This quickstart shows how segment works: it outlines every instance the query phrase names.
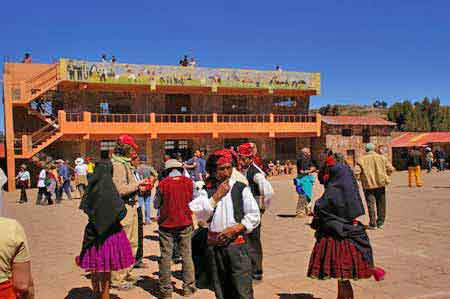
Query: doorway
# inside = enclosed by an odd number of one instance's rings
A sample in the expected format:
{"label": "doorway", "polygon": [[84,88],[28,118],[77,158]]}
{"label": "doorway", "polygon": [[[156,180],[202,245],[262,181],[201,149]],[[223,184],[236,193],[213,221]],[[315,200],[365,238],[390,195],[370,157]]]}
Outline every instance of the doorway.
{"label": "doorway", "polygon": [[191,112],[191,100],[190,95],[184,94],[167,94],[165,98],[165,110],[167,114],[190,114]]}
{"label": "doorway", "polygon": [[193,144],[192,140],[165,140],[164,143],[164,150],[166,155],[168,155],[172,158],[176,158],[181,157],[182,161],[185,161],[191,158],[193,154],[192,147],[193,149]]}
{"label": "doorway", "polygon": [[296,160],[297,158],[296,147],[296,138],[276,138],[275,141],[275,155],[274,159],[283,161],[288,160]]}

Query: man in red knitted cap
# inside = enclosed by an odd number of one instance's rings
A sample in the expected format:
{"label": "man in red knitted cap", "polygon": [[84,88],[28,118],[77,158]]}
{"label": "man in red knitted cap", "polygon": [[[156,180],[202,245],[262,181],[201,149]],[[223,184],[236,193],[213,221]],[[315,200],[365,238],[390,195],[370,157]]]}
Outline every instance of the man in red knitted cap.
{"label": "man in red knitted cap", "polygon": [[[258,204],[261,214],[264,213],[269,204],[274,192],[272,187],[266,178],[264,171],[254,163],[254,148],[252,143],[246,143],[238,146],[239,161],[241,165],[241,169],[243,173],[247,178],[250,189]],[[261,241],[261,225],[259,225],[252,233],[247,236],[249,247],[250,256],[252,263],[253,279],[259,281],[263,279],[263,269],[262,265],[263,255],[263,251]]]}
{"label": "man in red knitted cap", "polygon": [[208,261],[205,265],[210,268],[206,277],[208,286],[214,290],[217,299],[253,299],[252,274],[251,260],[249,256],[247,240],[244,236],[252,232],[260,224],[260,213],[257,203],[252,194],[250,188],[243,183],[232,178],[233,166],[233,160],[230,150],[219,150],[210,155],[206,164],[206,170],[210,175],[205,183],[205,189],[199,191],[196,197],[190,204],[190,208],[196,215],[198,220],[208,223],[207,242],[208,246],[206,253]]}

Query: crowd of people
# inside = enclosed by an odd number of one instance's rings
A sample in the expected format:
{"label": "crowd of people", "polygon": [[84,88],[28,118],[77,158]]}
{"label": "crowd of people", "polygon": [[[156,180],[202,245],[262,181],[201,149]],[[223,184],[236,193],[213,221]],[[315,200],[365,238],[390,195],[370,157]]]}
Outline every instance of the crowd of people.
{"label": "crowd of people", "polygon": [[[253,143],[242,144],[235,150],[223,149],[213,152],[206,159],[206,152],[196,150],[192,158],[184,162],[178,157],[166,156],[159,174],[147,161],[145,155],[138,155],[138,146],[130,135],[123,135],[118,138],[116,146],[109,159],[96,161],[95,165],[89,157],[76,159],[73,167],[62,159],[48,164],[40,163],[37,204],[41,204],[44,198],[50,205],[54,194],[57,203],[64,194],[71,200],[71,185],[75,186],[81,196],[80,207],[88,217],[80,253],[76,258],[77,265],[91,274],[92,289],[97,298],[109,299],[110,287],[128,290],[144,278],[134,274],[133,269],[142,266],[143,250],[143,225],[157,221],[160,247],[159,272],[159,298],[172,298],[171,265],[177,255],[182,265],[183,295],[187,297],[195,293],[198,288],[213,290],[217,299],[254,298],[253,282],[263,280],[263,246],[261,239],[263,216],[274,198],[274,191]],[[385,220],[385,190],[393,169],[385,157],[375,152],[373,145],[367,144],[366,153],[352,170],[342,156],[327,150],[314,161],[308,148],[303,148],[297,163],[297,175],[294,182],[299,198],[296,212],[299,217],[313,216],[311,226],[316,232],[316,243],[312,251],[307,273],[308,277],[319,279],[338,278],[338,299],[354,298],[350,281],[374,277],[377,281],[383,278],[384,270],[375,267],[372,250],[365,225],[356,219],[365,213],[357,181],[361,181],[369,208],[370,228],[382,228]],[[33,280],[28,270],[30,262],[24,229],[15,221],[0,217],[1,231],[14,230],[13,239],[18,255],[2,250],[2,242],[11,242],[0,237],[0,260],[9,262],[0,265],[0,296],[4,294],[20,294],[21,298],[33,298]],[[21,191],[21,202],[27,201],[26,187],[30,186],[30,174],[23,164],[17,178]],[[312,188],[317,177],[326,190],[317,201],[313,203]],[[158,211],[153,219],[152,207]]]}

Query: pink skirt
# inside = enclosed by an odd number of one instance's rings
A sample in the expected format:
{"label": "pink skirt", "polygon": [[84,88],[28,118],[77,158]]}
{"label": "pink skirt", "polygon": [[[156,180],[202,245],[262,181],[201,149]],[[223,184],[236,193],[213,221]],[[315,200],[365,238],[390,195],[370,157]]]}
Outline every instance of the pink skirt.
{"label": "pink skirt", "polygon": [[123,229],[118,232],[108,237],[100,247],[93,246],[88,249],[87,250],[82,257],[76,257],[76,262],[78,266],[87,271],[96,272],[108,272],[122,270],[130,267],[135,263],[130,243]]}

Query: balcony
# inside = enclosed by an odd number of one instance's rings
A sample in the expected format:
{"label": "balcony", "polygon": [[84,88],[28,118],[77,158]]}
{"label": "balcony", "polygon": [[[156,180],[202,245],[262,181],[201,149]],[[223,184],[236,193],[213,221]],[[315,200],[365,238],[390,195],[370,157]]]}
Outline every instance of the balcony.
{"label": "balcony", "polygon": [[272,138],[279,137],[297,137],[306,136],[311,137],[320,136],[320,115],[277,115],[273,114],[255,115],[204,114],[103,114],[86,112],[78,113],[68,113],[59,110],[58,118],[61,132],[66,135],[114,136],[120,134],[147,135],[153,139],[160,138],[183,138],[187,136],[210,136],[214,138],[225,137],[246,137],[250,135],[267,136]]}
{"label": "balcony", "polygon": [[279,94],[294,93],[309,95],[320,95],[320,73],[314,73],[279,71],[268,71],[237,69],[194,67],[151,65],[124,64],[105,62],[94,62],[66,59],[61,59],[59,63],[59,72],[61,81],[67,81],[77,83],[94,83],[85,85],[85,89],[90,85],[102,86],[106,89],[129,85],[144,87],[152,91],[171,92],[193,92],[212,93],[217,92],[232,93],[238,91],[245,93],[256,93],[261,94],[268,93]]}

